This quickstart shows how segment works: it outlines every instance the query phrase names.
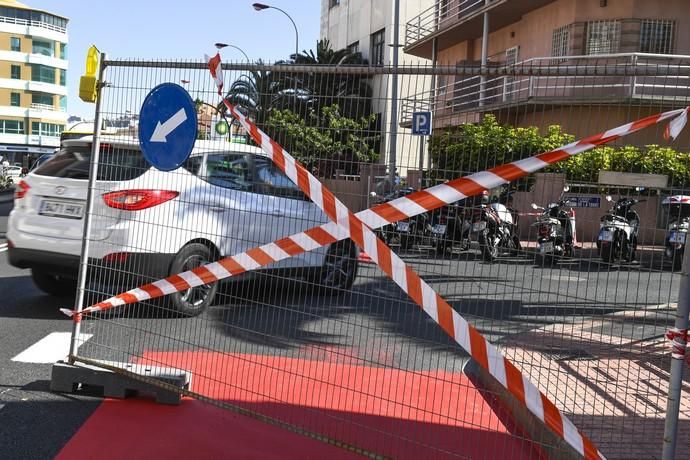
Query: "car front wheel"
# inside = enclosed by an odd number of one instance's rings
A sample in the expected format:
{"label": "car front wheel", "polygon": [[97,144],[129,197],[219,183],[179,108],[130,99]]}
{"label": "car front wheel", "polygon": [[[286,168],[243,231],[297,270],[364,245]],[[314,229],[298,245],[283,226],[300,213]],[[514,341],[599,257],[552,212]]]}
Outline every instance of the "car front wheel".
{"label": "car front wheel", "polygon": [[[216,294],[218,282],[210,284],[206,284],[171,294],[173,308],[179,313],[185,316],[196,316],[202,313],[213,301]],[[170,275],[176,274],[196,268],[203,265],[207,264],[213,260],[213,254],[210,248],[203,244],[199,243],[191,243],[181,249],[171,263],[170,271]]]}
{"label": "car front wheel", "polygon": [[335,294],[351,288],[355,279],[358,266],[354,244],[349,239],[332,244],[329,248],[323,266],[320,271],[318,282],[319,286],[324,289],[329,293]]}

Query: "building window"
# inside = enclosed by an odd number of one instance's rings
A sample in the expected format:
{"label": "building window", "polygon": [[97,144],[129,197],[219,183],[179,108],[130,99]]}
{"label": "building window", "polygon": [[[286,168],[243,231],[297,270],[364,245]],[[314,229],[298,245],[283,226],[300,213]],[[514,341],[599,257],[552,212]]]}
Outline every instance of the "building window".
{"label": "building window", "polygon": [[32,43],[32,54],[38,54],[53,57],[54,55],[54,42],[34,39]]}
{"label": "building window", "polygon": [[4,133],[15,134],[25,134],[24,127],[24,122],[20,120],[0,120],[0,132]]}
{"label": "building window", "polygon": [[67,44],[63,43],[61,43],[60,46],[60,59],[67,59]]}
{"label": "building window", "polygon": [[372,65],[382,66],[384,63],[385,32],[385,31],[385,29],[380,30],[371,35],[371,57],[370,55]]}
{"label": "building window", "polygon": [[59,101],[59,106],[62,111],[66,111],[67,107],[67,97],[65,96],[60,96]]}
{"label": "building window", "polygon": [[616,20],[606,20],[604,21],[591,21],[587,23],[586,55],[590,55],[618,53],[620,43],[620,21]]}
{"label": "building window", "polygon": [[21,42],[20,38],[16,37],[11,37],[10,41],[11,47],[11,51],[21,51]]}
{"label": "building window", "polygon": [[21,79],[21,67],[18,65],[11,65],[11,78],[14,79]]}
{"label": "building window", "polygon": [[329,0],[329,7],[332,8],[339,5],[340,4],[340,0]]}
{"label": "building window", "polygon": [[33,93],[32,96],[32,104],[39,104],[53,107],[53,95],[48,94],[44,93]]}
{"label": "building window", "polygon": [[552,51],[551,55],[554,57],[568,56],[570,51],[570,27],[571,26],[567,25],[553,30],[552,39]]}
{"label": "building window", "polygon": [[675,22],[671,20],[654,20],[646,19],[641,21],[640,38],[640,52],[658,54],[672,54],[674,51],[674,36]]}
{"label": "building window", "polygon": [[55,84],[55,68],[48,66],[37,64],[31,64],[32,71],[31,80],[33,81],[46,83]]}
{"label": "building window", "polygon": [[59,69],[59,84],[62,86],[66,86],[66,71],[63,69]]}
{"label": "building window", "polygon": [[21,105],[21,98],[20,93],[14,93],[14,92],[10,94],[10,105],[16,107]]}
{"label": "building window", "polygon": [[347,46],[347,52],[350,54],[355,54],[359,52],[359,41],[357,41]]}
{"label": "building window", "polygon": [[64,127],[63,125],[54,124],[52,123],[36,122],[32,122],[32,126],[31,135],[38,135],[58,137],[61,133]]}

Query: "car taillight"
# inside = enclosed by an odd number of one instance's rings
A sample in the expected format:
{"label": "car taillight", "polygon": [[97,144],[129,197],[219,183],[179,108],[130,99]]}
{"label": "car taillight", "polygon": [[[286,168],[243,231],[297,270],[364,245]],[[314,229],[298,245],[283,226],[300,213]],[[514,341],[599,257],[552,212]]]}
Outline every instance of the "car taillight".
{"label": "car taillight", "polygon": [[14,195],[14,199],[17,200],[24,198],[25,196],[28,192],[31,187],[24,180],[20,180],[16,187]]}
{"label": "car taillight", "polygon": [[106,255],[102,258],[103,262],[116,264],[120,264],[126,262],[130,254],[126,252],[117,252],[115,253],[111,253]]}
{"label": "car taillight", "polygon": [[131,211],[141,210],[156,206],[175,198],[180,194],[176,191],[161,190],[143,189],[128,190],[116,191],[103,194],[102,197],[106,205],[113,208]]}

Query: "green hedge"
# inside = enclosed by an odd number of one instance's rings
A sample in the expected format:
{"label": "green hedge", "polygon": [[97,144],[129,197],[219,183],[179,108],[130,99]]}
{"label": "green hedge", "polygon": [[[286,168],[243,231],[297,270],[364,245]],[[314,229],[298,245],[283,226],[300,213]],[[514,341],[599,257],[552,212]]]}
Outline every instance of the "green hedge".
{"label": "green hedge", "polygon": [[[515,127],[499,124],[493,115],[487,115],[479,124],[465,124],[435,133],[430,140],[430,152],[433,163],[432,175],[439,178],[453,178],[465,174],[483,170],[497,165],[531,156],[540,152],[548,151],[574,141],[574,136],[563,132],[559,125],[548,126],[546,133],[542,135],[537,127]],[[679,187],[690,183],[690,153],[677,151],[671,148],[657,145],[648,145],[644,147],[626,146],[619,147],[603,146],[548,167],[545,172],[564,172],[570,181],[597,182],[599,170],[625,172],[663,174],[669,176],[669,184]]]}

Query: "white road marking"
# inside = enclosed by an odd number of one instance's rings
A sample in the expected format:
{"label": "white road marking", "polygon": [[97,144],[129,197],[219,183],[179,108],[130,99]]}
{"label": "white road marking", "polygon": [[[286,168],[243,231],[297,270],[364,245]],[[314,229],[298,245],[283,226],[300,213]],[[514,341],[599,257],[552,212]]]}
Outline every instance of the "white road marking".
{"label": "white road marking", "polygon": [[[71,337],[71,333],[67,332],[53,332],[31,346],[13,358],[12,361],[30,363],[54,363],[67,357],[69,350]],[[80,341],[82,345],[93,336],[92,334],[80,334]]]}

